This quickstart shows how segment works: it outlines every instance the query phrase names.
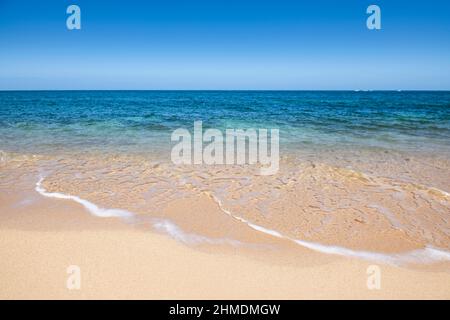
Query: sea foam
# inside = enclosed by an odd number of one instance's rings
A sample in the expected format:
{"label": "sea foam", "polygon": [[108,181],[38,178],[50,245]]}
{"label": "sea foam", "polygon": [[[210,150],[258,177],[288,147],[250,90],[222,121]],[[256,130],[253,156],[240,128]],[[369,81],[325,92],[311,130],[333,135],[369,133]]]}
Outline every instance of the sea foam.
{"label": "sea foam", "polygon": [[42,186],[42,182],[44,178],[40,178],[36,185],[35,190],[42,195],[46,197],[61,199],[70,200],[74,201],[80,204],[85,207],[87,211],[88,211],[93,215],[99,217],[105,218],[112,217],[120,217],[125,218],[133,216],[133,213],[125,210],[117,209],[109,209],[101,208],[94,204],[84,199],[82,199],[76,196],[53,192],[47,192]]}
{"label": "sea foam", "polygon": [[[337,255],[361,259],[371,261],[375,261],[393,265],[398,265],[416,263],[430,263],[442,261],[450,261],[450,252],[428,246],[424,248],[395,254],[388,254],[366,251],[354,250],[339,246],[332,246],[295,239],[285,235],[277,231],[260,226],[233,214],[223,206],[222,201],[215,196],[211,195],[214,200],[222,211],[234,219],[245,224],[256,231],[264,233],[274,237],[285,239],[312,250],[327,254]],[[237,245],[242,244],[238,241],[225,238],[213,239],[199,235],[185,232],[173,222],[167,219],[154,218],[150,217],[148,219],[156,230],[166,233],[177,241],[189,244],[207,243],[210,244],[226,244]],[[36,185],[35,190],[43,196],[58,199],[71,200],[80,204],[89,212],[94,216],[103,218],[112,217],[121,218],[128,222],[132,221],[137,216],[130,211],[119,209],[111,209],[101,208],[89,201],[76,196],[53,192],[47,192],[42,186],[42,182],[45,178],[40,178]],[[138,219],[142,220],[143,216]]]}
{"label": "sea foam", "polygon": [[148,222],[157,230],[165,233],[180,242],[187,244],[197,244],[201,243],[216,244],[229,244],[237,246],[241,244],[239,241],[225,238],[210,238],[192,233],[186,233],[178,226],[170,220],[158,218],[141,216],[135,214],[129,211],[120,209],[112,209],[102,208],[89,201],[76,196],[53,192],[47,192],[42,186],[43,178],[41,177],[36,184],[35,189],[40,195],[47,197],[74,201],[82,205],[88,212],[97,217],[106,218],[114,217],[115,218],[120,218],[126,222],[131,224]]}
{"label": "sea foam", "polygon": [[304,247],[321,253],[344,256],[354,258],[370,261],[374,261],[394,265],[399,265],[419,263],[425,264],[443,261],[450,261],[450,252],[429,246],[422,249],[418,249],[401,253],[389,254],[368,251],[354,250],[339,246],[324,245],[322,244],[295,239],[285,235],[275,230],[269,229],[255,224],[233,214],[228,210],[224,208],[222,201],[215,196],[211,195],[223,212],[235,219],[247,225],[254,230],[279,238],[286,239]]}

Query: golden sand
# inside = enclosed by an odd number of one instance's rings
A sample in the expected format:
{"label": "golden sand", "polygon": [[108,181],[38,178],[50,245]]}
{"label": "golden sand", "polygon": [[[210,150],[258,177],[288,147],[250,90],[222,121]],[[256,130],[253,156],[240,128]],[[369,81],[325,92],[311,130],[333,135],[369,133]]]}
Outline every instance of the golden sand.
{"label": "golden sand", "polygon": [[[360,168],[357,163],[347,167],[337,159],[334,163],[284,160],[279,175],[266,177],[255,175],[256,167],[179,167],[138,157],[85,155],[77,157],[59,157],[6,155],[0,164],[0,255],[1,259],[0,298],[195,298],[303,299],[308,298],[450,298],[450,263],[447,258],[433,260],[406,253],[425,252],[426,248],[435,248],[447,253],[450,248],[449,197],[445,177],[448,173],[447,160],[437,159],[434,165],[444,170],[425,169],[416,171],[419,160],[411,159],[405,167],[381,162],[382,170],[371,165]],[[100,210],[104,208],[124,210],[133,214],[131,218],[98,218],[81,201],[85,201]],[[80,266],[82,278],[80,290],[67,290],[67,269],[70,265]],[[381,289],[369,290],[367,268],[377,264],[381,271]],[[334,247],[345,248],[341,255],[323,253]],[[51,193],[77,197],[80,201],[67,198],[50,197]],[[309,243],[324,246],[324,250],[313,247],[308,248]],[[373,254],[368,260],[361,252]]]}

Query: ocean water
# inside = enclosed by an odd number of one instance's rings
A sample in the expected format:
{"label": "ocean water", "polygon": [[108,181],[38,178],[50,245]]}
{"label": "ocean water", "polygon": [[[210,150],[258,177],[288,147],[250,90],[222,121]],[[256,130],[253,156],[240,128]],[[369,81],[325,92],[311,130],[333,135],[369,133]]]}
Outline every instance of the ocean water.
{"label": "ocean water", "polygon": [[363,148],[448,153],[450,149],[450,92],[376,92],[324,91],[36,91],[32,92],[23,91],[19,92],[0,92],[0,150],[8,152],[41,153],[91,151],[155,153],[171,149],[170,134],[176,129],[182,127],[193,131],[193,121],[202,120],[204,128],[217,128],[223,130],[227,128],[278,128],[280,132],[280,148],[286,152],[290,150],[322,148]]}

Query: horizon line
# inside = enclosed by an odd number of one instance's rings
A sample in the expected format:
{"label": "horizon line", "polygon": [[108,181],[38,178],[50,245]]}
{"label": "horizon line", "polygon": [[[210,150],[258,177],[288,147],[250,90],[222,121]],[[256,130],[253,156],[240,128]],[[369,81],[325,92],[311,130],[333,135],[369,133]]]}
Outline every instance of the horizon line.
{"label": "horizon line", "polygon": [[322,91],[337,92],[403,92],[449,92],[450,89],[0,89],[0,92],[27,92],[62,91],[239,91],[246,92],[250,91],[257,92],[271,91],[300,92]]}

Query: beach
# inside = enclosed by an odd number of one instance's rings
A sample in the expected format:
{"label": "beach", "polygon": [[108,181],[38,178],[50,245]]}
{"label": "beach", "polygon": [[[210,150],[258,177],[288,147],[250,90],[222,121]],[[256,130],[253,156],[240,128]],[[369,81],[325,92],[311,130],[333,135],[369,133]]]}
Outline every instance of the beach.
{"label": "beach", "polygon": [[[258,234],[249,235],[247,241],[256,245],[270,244],[277,247],[248,247],[224,245],[187,245],[164,234],[155,233],[140,226],[131,226],[113,218],[92,217],[81,205],[69,201],[35,197],[35,202],[31,205],[10,210],[10,215],[5,218],[3,209],[1,236],[1,283],[0,298],[5,299],[226,299],[388,299],[425,298],[449,299],[449,276],[447,262],[427,266],[399,267],[357,259],[324,254],[300,247],[295,247],[288,243],[277,242]],[[180,214],[197,214],[198,205],[202,208],[204,215],[220,215],[220,211],[210,203],[192,201],[191,208],[184,206]],[[68,277],[66,270],[71,265],[79,265],[81,272],[81,286],[79,290],[68,290],[66,284]],[[379,290],[369,290],[367,286],[367,268],[375,264],[381,268],[381,286]],[[10,208],[17,204],[18,197],[2,197],[2,208]]]}
{"label": "beach", "polygon": [[[0,94],[1,145],[0,160],[0,299],[49,299],[118,298],[155,299],[450,299],[450,164],[449,93],[253,92],[20,92]],[[277,128],[280,132],[280,168],[274,175],[260,175],[261,164],[176,165],[170,159],[170,133],[180,127],[192,130],[194,120],[203,120],[204,128]],[[78,266],[81,274],[81,288],[69,290],[67,284],[69,266]],[[373,288],[369,284],[374,266],[379,272],[379,286]]]}

